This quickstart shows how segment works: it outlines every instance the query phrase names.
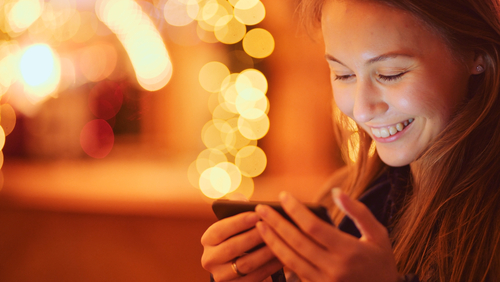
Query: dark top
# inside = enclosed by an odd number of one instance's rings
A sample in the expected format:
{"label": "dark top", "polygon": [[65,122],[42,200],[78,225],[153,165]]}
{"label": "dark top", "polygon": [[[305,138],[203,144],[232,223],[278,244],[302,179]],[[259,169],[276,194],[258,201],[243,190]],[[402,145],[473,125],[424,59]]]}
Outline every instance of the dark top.
{"label": "dark top", "polygon": [[[366,205],[380,223],[387,227],[389,234],[392,232],[392,222],[396,214],[400,209],[404,201],[405,196],[410,192],[409,180],[410,170],[409,166],[405,166],[398,168],[388,168],[379,178],[374,181],[360,197],[359,201]],[[344,217],[338,226],[338,229],[359,238],[362,236],[353,222],[348,217]],[[273,282],[287,282],[282,270],[272,275]],[[405,277],[407,282],[419,282],[418,278],[412,274]]]}

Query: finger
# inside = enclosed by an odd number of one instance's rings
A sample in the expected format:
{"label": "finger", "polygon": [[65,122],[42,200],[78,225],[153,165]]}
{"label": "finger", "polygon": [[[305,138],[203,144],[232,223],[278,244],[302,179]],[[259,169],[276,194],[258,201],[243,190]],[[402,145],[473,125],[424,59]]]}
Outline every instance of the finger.
{"label": "finger", "polygon": [[211,247],[210,250],[206,254],[204,253],[202,257],[202,264],[209,268],[213,265],[223,264],[234,259],[234,258],[242,256],[249,250],[264,242],[258,231],[254,228],[250,230],[238,235],[231,238],[223,242],[215,247]]}
{"label": "finger", "polygon": [[312,277],[316,277],[320,274],[318,268],[317,268],[307,260],[292,249],[266,222],[262,221],[255,224],[266,244],[281,262],[284,265],[289,268],[296,273],[302,278],[309,279]]}
{"label": "finger", "polygon": [[240,261],[243,257],[236,260],[236,266],[238,270],[242,273],[246,274],[245,276],[241,276],[235,272],[231,266],[232,262],[227,263],[219,266],[212,274],[215,281],[236,281],[240,282],[249,281],[261,281],[268,277],[282,268],[283,264],[279,260],[273,256],[273,258],[261,263],[256,269],[248,273],[240,270],[242,265]]}
{"label": "finger", "polygon": [[217,245],[226,240],[230,237],[234,235],[254,227],[256,222],[259,221],[259,217],[253,212],[246,212],[237,215],[220,220],[215,223],[208,228],[203,235],[201,239],[201,244],[204,246],[213,246]]}
{"label": "finger", "polygon": [[325,254],[326,252],[323,246],[317,244],[317,242],[313,241],[305,235],[295,226],[287,220],[283,218],[280,214],[270,207],[265,205],[257,205],[256,210],[257,214],[267,223],[271,226],[276,233],[290,246],[303,256],[307,258],[316,257],[320,254]]}
{"label": "finger", "polygon": [[330,250],[335,249],[337,252],[341,248],[346,246],[346,240],[350,241],[354,241],[355,239],[338,230],[332,225],[327,223],[320,219],[303,204],[288,193],[282,192],[280,196],[281,203],[283,208],[286,212],[293,220],[297,224],[301,230],[324,247]]}
{"label": "finger", "polygon": [[381,224],[378,221],[368,208],[362,203],[358,201],[354,200],[350,198],[346,195],[338,188],[334,188],[332,191],[332,196],[335,203],[355,224],[358,229],[362,235],[362,239],[369,241],[381,243],[381,242],[385,242],[387,235],[387,229]]}

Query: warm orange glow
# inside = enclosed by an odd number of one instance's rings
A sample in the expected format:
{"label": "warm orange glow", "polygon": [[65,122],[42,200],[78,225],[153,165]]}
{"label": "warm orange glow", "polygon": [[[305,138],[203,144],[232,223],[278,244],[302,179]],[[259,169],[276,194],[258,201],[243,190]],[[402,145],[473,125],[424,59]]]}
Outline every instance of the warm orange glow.
{"label": "warm orange glow", "polygon": [[82,50],[79,57],[79,65],[83,75],[90,81],[95,82],[100,81],[108,77],[115,70],[117,59],[117,54],[114,46],[110,44],[106,43],[97,43],[99,44],[94,44],[87,47]]}
{"label": "warm orange glow", "polygon": [[16,115],[15,111],[11,105],[9,104],[2,104],[0,108],[0,115],[1,113],[0,120],[0,124],[3,129],[6,136],[7,136],[12,132],[15,127],[16,123]]}

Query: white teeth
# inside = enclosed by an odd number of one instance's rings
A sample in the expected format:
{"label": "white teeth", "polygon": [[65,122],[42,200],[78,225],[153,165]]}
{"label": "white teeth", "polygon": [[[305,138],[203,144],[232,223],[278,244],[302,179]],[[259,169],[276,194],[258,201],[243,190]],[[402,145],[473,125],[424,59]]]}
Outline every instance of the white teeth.
{"label": "white teeth", "polygon": [[396,128],[398,131],[402,131],[404,129],[404,125],[402,123],[398,123],[396,126]]}
{"label": "white teeth", "polygon": [[386,128],[382,128],[381,127],[380,132],[382,138],[386,138],[386,137],[390,136],[390,133],[388,129]]}
{"label": "white teeth", "polygon": [[375,137],[380,138],[386,138],[397,133],[401,131],[407,126],[415,120],[412,118],[400,123],[399,123],[394,126],[387,127],[381,128],[371,128],[372,133]]}

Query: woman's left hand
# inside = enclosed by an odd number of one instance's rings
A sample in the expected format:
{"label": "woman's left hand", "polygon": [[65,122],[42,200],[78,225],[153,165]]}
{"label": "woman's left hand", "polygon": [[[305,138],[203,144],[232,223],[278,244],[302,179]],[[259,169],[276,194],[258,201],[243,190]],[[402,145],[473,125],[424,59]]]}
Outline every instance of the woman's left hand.
{"label": "woman's left hand", "polygon": [[352,219],[362,235],[359,239],[342,231],[318,218],[297,200],[287,193],[281,192],[280,198],[283,208],[298,226],[298,228],[282,217],[269,206],[258,205],[256,211],[263,221],[257,223],[257,227],[264,241],[271,250],[284,265],[293,271],[304,281],[318,282],[323,281],[366,281],[395,282],[400,280],[387,230],[384,226],[380,224],[366,206],[360,202],[349,198],[338,189],[334,189],[332,193],[336,205]]}

